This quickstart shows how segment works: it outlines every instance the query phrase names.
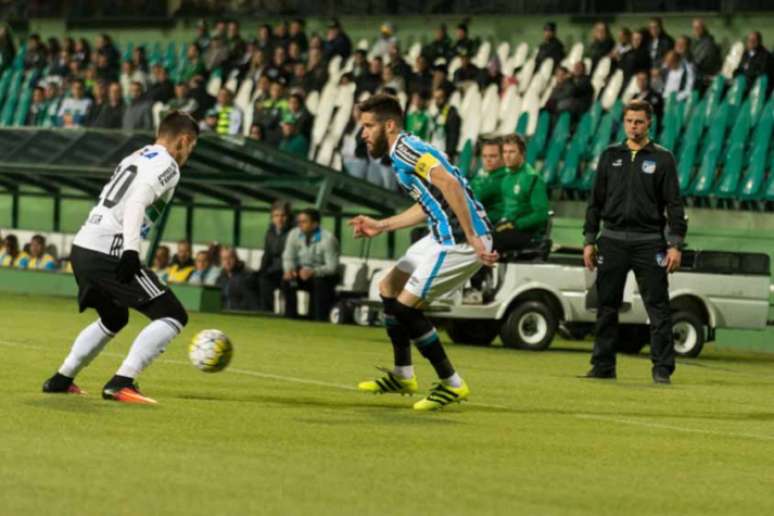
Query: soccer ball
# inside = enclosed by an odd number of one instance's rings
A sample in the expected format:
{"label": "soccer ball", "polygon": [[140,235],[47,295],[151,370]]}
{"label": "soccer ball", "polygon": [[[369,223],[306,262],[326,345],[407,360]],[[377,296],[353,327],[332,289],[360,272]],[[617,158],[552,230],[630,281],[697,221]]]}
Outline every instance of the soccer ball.
{"label": "soccer ball", "polygon": [[189,347],[189,358],[193,365],[204,372],[219,372],[226,368],[230,362],[233,354],[233,347],[228,337],[221,331],[214,329],[200,331],[193,339]]}

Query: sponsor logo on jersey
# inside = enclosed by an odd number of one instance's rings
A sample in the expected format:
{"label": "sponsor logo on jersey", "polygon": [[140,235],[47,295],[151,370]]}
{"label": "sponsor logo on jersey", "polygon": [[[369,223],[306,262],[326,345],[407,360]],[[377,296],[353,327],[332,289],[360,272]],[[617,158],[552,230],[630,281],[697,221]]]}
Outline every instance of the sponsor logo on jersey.
{"label": "sponsor logo on jersey", "polygon": [[621,158],[619,158],[613,162],[611,166],[616,167],[621,167],[623,162]]}
{"label": "sponsor logo on jersey", "polygon": [[655,172],[656,166],[656,162],[652,160],[644,160],[641,168],[644,173],[648,174],[652,174]]}
{"label": "sponsor logo on jersey", "polygon": [[159,181],[162,186],[164,186],[177,176],[177,170],[174,165],[170,165],[159,177]]}

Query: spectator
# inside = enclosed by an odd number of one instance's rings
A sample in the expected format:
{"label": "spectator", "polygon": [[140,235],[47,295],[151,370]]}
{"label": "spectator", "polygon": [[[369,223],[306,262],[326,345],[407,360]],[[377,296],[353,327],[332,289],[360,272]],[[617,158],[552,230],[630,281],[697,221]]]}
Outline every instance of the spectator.
{"label": "spectator", "polygon": [[361,179],[366,179],[368,168],[368,153],[366,143],[362,136],[362,128],[359,118],[359,111],[356,103],[353,107],[352,116],[346,128],[342,139],[341,152],[344,169],[349,175]]}
{"label": "spectator", "polygon": [[255,49],[252,54],[249,66],[246,73],[246,77],[252,79],[256,83],[265,73],[268,68],[268,65],[265,52],[260,49]]}
{"label": "spectator", "polygon": [[[107,82],[112,82],[119,79],[119,75],[117,69],[110,65],[107,55],[103,54],[97,54],[95,67],[97,79]],[[75,59],[75,62],[80,64],[81,62]]]}
{"label": "spectator", "polygon": [[175,92],[174,97],[169,101],[165,107],[165,112],[175,111],[179,111],[193,115],[197,111],[198,105],[195,99],[191,96],[189,87],[186,82],[179,82],[175,85],[174,92]]}
{"label": "spectator", "polygon": [[391,45],[388,50],[388,58],[389,66],[392,70],[395,76],[403,82],[403,86],[402,90],[404,90],[410,79],[412,74],[411,66],[406,62],[402,54],[401,54],[399,45],[396,43]]}
{"label": "spectator", "polygon": [[304,104],[304,97],[299,93],[292,93],[288,99],[288,113],[296,119],[299,133],[310,139],[313,122],[313,117],[306,108]]}
{"label": "spectator", "polygon": [[454,72],[452,81],[455,86],[459,88],[466,82],[471,81],[475,81],[479,78],[480,72],[479,68],[474,65],[471,61],[471,57],[463,47],[460,54],[458,54],[461,61],[460,67]]}
{"label": "spectator", "polygon": [[218,119],[216,131],[219,134],[225,134],[234,135],[239,134],[241,127],[243,116],[241,110],[233,104],[233,93],[227,88],[223,87],[219,91],[215,108],[217,112]]}
{"label": "spectator", "polygon": [[354,79],[357,80],[361,77],[367,74],[369,70],[369,63],[367,59],[367,52],[362,49],[356,49],[353,55],[353,60],[351,74]]}
{"label": "spectator", "polygon": [[214,106],[216,99],[207,92],[204,77],[200,75],[196,75],[189,82],[189,88],[191,97],[197,102],[197,108],[193,114],[194,118],[198,120],[203,118],[206,112]]}
{"label": "spectator", "polygon": [[435,64],[437,60],[442,59],[447,62],[450,61],[454,54],[452,48],[451,41],[448,35],[446,25],[442,23],[436,28],[433,40],[422,49],[422,53],[429,62]]}
{"label": "spectator", "polygon": [[463,55],[472,56],[476,50],[476,44],[468,35],[468,29],[467,24],[463,23],[457,24],[456,33],[456,41],[453,43],[452,48],[453,55]]}
{"label": "spectator", "polygon": [[650,81],[650,88],[659,95],[663,96],[664,92],[664,71],[662,68],[654,67],[649,71]]}
{"label": "spectator", "polygon": [[239,22],[235,21],[230,21],[227,25],[226,44],[228,51],[226,62],[224,64],[224,77],[228,77],[230,71],[239,66],[245,54],[247,45],[241,36]]}
{"label": "spectator", "polygon": [[288,113],[284,117],[281,124],[282,138],[278,146],[279,150],[306,160],[309,153],[309,141],[307,137],[299,132],[298,127],[298,122],[293,115]]}
{"label": "spectator", "polygon": [[252,124],[250,128],[248,138],[257,141],[263,141],[264,139],[262,129],[259,124]]}
{"label": "spectator", "polygon": [[266,139],[269,143],[278,144],[281,137],[281,132],[280,123],[288,111],[288,102],[285,97],[285,91],[284,86],[281,81],[276,81],[271,83],[270,88],[270,94],[269,98],[261,102],[257,102],[254,111],[254,121],[261,125]]}
{"label": "spectator", "polygon": [[382,58],[383,59],[387,58],[389,54],[389,49],[391,45],[397,44],[397,39],[395,35],[395,28],[390,22],[384,22],[380,28],[380,35],[376,42],[373,45],[371,49],[371,54]]}
{"label": "spectator", "polygon": [[125,61],[122,65],[122,71],[119,79],[122,89],[124,97],[129,98],[130,96],[131,84],[134,82],[139,83],[143,91],[147,88],[149,81],[148,75],[144,72],[136,68],[134,64],[130,61]]}
{"label": "spectator", "polygon": [[632,31],[627,27],[623,27],[618,34],[618,41],[617,43],[611,52],[610,55],[614,62],[619,62],[624,54],[632,50]]}
{"label": "spectator", "polygon": [[618,64],[624,75],[624,84],[627,84],[635,74],[641,71],[650,71],[651,67],[651,59],[644,42],[643,34],[639,31],[631,32],[631,50],[630,50],[619,55]]}
{"label": "spectator", "polygon": [[448,71],[446,66],[442,64],[438,64],[433,67],[432,72],[432,87],[430,91],[434,91],[439,88],[443,88],[447,92],[447,96],[450,96],[454,90],[454,86],[448,79]]}
{"label": "spectator", "polygon": [[281,288],[283,273],[283,255],[287,237],[292,225],[290,203],[283,201],[276,201],[272,204],[271,213],[271,223],[265,235],[261,263],[257,274],[258,276],[260,299],[260,309],[266,311],[274,311],[274,291]]}
{"label": "spectator", "polygon": [[706,87],[714,76],[719,72],[722,66],[722,58],[721,49],[707,29],[702,19],[697,18],[692,21],[692,29],[694,38],[691,45],[691,51],[696,68],[697,79],[702,85]]}
{"label": "spectator", "polygon": [[112,38],[107,34],[102,34],[97,37],[95,44],[95,51],[97,55],[103,54],[107,57],[109,65],[114,71],[114,73],[117,73],[119,69],[120,59],[120,53],[112,42]]}
{"label": "spectator", "polygon": [[573,66],[572,75],[574,104],[572,109],[577,119],[584,113],[589,110],[592,104],[594,96],[594,89],[583,61],[578,61]]}
{"label": "spectator", "polygon": [[431,121],[430,116],[427,110],[428,98],[427,94],[412,93],[411,103],[406,118],[405,127],[407,131],[423,140],[427,140],[429,136]]}
{"label": "spectator", "polygon": [[154,64],[152,68],[153,74],[153,81],[147,92],[147,99],[152,103],[158,102],[165,103],[169,102],[175,96],[174,86],[168,75],[166,68],[160,64]]}
{"label": "spectator", "polygon": [[309,49],[309,45],[307,37],[305,33],[305,23],[303,19],[298,18],[290,21],[289,32],[289,42],[298,44],[302,54],[306,53]]}
{"label": "spectator", "polygon": [[221,271],[216,284],[221,290],[222,307],[227,310],[256,310],[258,306],[255,293],[251,287],[251,283],[249,273],[244,263],[239,258],[236,249],[229,247],[223,247],[220,252]]}
{"label": "spectator", "polygon": [[631,100],[635,100],[646,101],[652,106],[654,114],[659,120],[663,121],[662,115],[663,113],[663,99],[660,93],[651,88],[649,72],[641,71],[635,75],[638,92],[633,96]]}
{"label": "spectator", "polygon": [[425,56],[421,55],[416,58],[415,67],[416,65],[416,71],[409,82],[408,93],[412,94],[416,92],[426,92],[431,90],[433,81],[433,75],[429,67],[429,61]]}
{"label": "spectator", "polygon": [[211,41],[204,55],[203,60],[205,67],[208,72],[212,72],[225,64],[229,57],[229,48],[224,38],[222,37],[214,37]]}
{"label": "spectator", "polygon": [[258,33],[256,41],[256,45],[257,49],[263,51],[267,55],[271,55],[274,48],[274,44],[272,40],[272,33],[270,25],[265,24],[258,27]]}
{"label": "spectator", "polygon": [[61,122],[61,126],[69,128],[76,127],[83,127],[85,123],[87,114],[93,101],[85,96],[84,81],[77,79],[72,82],[71,91],[71,96],[63,100],[58,115]]}
{"label": "spectator", "polygon": [[592,61],[591,70],[595,70],[598,63],[602,58],[608,56],[615,49],[615,42],[611,36],[608,24],[604,22],[598,22],[594,24],[592,35],[592,41],[589,46],[589,55]]}
{"label": "spectator", "polygon": [[207,286],[212,286],[216,285],[221,272],[220,268],[213,265],[208,252],[203,250],[196,253],[194,269],[187,282],[192,285]]}
{"label": "spectator", "polygon": [[694,78],[693,66],[680,57],[675,50],[671,50],[666,55],[664,60],[665,64],[663,72],[664,78],[664,84],[663,97],[668,98],[674,92],[678,101],[686,100],[693,90]]}
{"label": "spectator", "polygon": [[30,107],[25,121],[25,125],[43,127],[47,114],[47,105],[44,88],[38,85],[34,87]]}
{"label": "spectator", "polygon": [[96,115],[92,123],[92,127],[110,129],[121,129],[123,122],[123,116],[125,108],[120,84],[117,82],[113,82],[108,87],[107,101],[103,103]]}
{"label": "spectator", "polygon": [[147,74],[149,73],[149,65],[144,46],[135,46],[132,51],[131,61],[136,69],[141,71]]}
{"label": "spectator", "polygon": [[504,77],[501,71],[501,64],[499,58],[494,54],[489,60],[485,69],[482,69],[479,73],[477,80],[480,88],[482,92],[491,85],[495,84],[498,88],[498,94],[501,90]]}
{"label": "spectator", "polygon": [[6,24],[0,25],[0,73],[12,64],[16,54],[16,47],[14,43],[10,28]]}
{"label": "spectator", "polygon": [[553,89],[546,104],[546,109],[552,113],[557,114],[566,110],[573,97],[573,85],[569,71],[566,67],[560,65],[556,69],[554,73],[555,84]]}
{"label": "spectator", "polygon": [[334,19],[328,25],[327,37],[324,46],[324,57],[327,62],[334,56],[337,55],[341,56],[342,60],[346,60],[351,55],[351,40],[342,29],[338,20]]}
{"label": "spectator", "polygon": [[651,61],[654,65],[661,64],[668,51],[672,50],[674,46],[674,39],[663,30],[663,20],[659,17],[654,17],[650,19],[648,28],[650,39],[648,46],[648,51]]}
{"label": "spectator", "polygon": [[270,80],[275,81],[281,78],[285,81],[287,81],[289,77],[287,66],[287,54],[285,48],[277,45],[274,50],[271,63],[266,69],[265,73]]}
{"label": "spectator", "polygon": [[218,112],[214,107],[206,112],[204,117],[199,123],[199,128],[201,132],[216,132],[218,124]]}
{"label": "spectator", "polygon": [[93,127],[99,113],[106,103],[108,99],[107,86],[106,82],[98,81],[95,84],[92,90],[92,95],[93,101],[88,109],[83,125],[89,127]]}
{"label": "spectator", "polygon": [[504,196],[501,184],[507,172],[502,159],[501,142],[499,138],[495,138],[482,141],[481,146],[481,167],[470,182],[470,186],[476,197],[484,207],[491,223],[496,224],[502,219]]}
{"label": "spectator", "polygon": [[188,46],[185,60],[180,71],[178,81],[189,82],[194,76],[203,75],[206,73],[206,68],[203,60],[201,57],[201,52],[196,43],[193,43]]}
{"label": "spectator", "polygon": [[[84,38],[80,38],[74,42],[72,54],[72,59],[79,62],[83,66],[88,66],[92,61],[91,48],[89,42]],[[95,58],[101,55],[105,56],[105,62],[110,64],[107,54],[96,54]],[[112,70],[114,73],[118,71],[113,63]]]}
{"label": "spectator", "polygon": [[60,50],[57,54],[52,56],[51,62],[48,73],[49,76],[57,76],[63,78],[69,77],[70,69],[70,56],[68,50]]}
{"label": "spectator", "polygon": [[207,24],[206,20],[198,20],[196,28],[196,35],[192,44],[196,46],[200,53],[205,52],[208,47],[210,43],[210,38]]}
{"label": "spectator", "polygon": [[163,283],[167,284],[168,275],[168,271],[170,263],[170,248],[164,245],[162,245],[157,248],[151,269]]}
{"label": "spectator", "polygon": [[55,127],[59,125],[59,111],[62,101],[62,97],[60,93],[60,87],[58,82],[54,80],[47,80],[45,89],[46,105],[46,111],[43,122],[43,127]]}
{"label": "spectator", "polygon": [[693,62],[690,45],[690,39],[686,35],[681,35],[675,40],[674,51],[682,61],[693,64]]}
{"label": "spectator", "polygon": [[285,300],[285,314],[291,318],[297,318],[297,292],[302,289],[310,292],[310,307],[309,314],[312,319],[320,321],[326,320],[335,300],[335,287],[338,281],[339,248],[337,239],[326,230],[320,228],[320,214],[317,210],[309,208],[299,212],[296,227],[288,234],[283,257],[283,278],[282,287]]}
{"label": "spectator", "polygon": [[54,271],[58,268],[55,258],[46,252],[46,240],[42,235],[37,234],[32,237],[29,246],[29,254],[27,255],[18,257],[15,264],[16,267],[21,269]]}
{"label": "spectator", "polygon": [[[756,31],[748,34],[746,41],[746,49],[739,65],[735,72],[735,76],[741,75],[746,76],[747,88],[751,87],[757,77],[761,75],[766,74],[770,71],[771,64],[769,62],[772,58],[763,44],[761,32]],[[769,84],[770,89],[774,81],[774,77],[770,77]]]}
{"label": "spectator", "polygon": [[557,30],[555,22],[547,22],[543,28],[543,41],[540,45],[536,56],[535,69],[539,70],[542,63],[545,59],[549,58],[553,59],[553,71],[560,63],[565,55],[564,47],[562,43],[556,36]]}
{"label": "spectator", "polygon": [[122,121],[122,128],[125,130],[153,130],[153,121],[151,105],[143,96],[143,88],[140,82],[131,82],[130,87],[129,102],[124,111]]}
{"label": "spectator", "polygon": [[45,47],[38,34],[31,34],[27,41],[27,47],[23,62],[25,71],[35,68],[41,70],[47,65],[47,52]]}
{"label": "spectator", "polygon": [[405,92],[405,83],[403,77],[396,75],[393,65],[383,67],[381,82],[383,88],[389,88],[397,92]]}
{"label": "spectator", "polygon": [[280,21],[275,25],[273,33],[273,40],[275,48],[281,47],[287,50],[290,42],[288,31],[287,22],[283,20],[284,21]]}
{"label": "spectator", "polygon": [[20,250],[18,239],[14,234],[8,234],[3,241],[3,246],[0,252],[0,267],[14,267],[19,260],[27,259],[28,254]]}
{"label": "spectator", "polygon": [[382,58],[377,56],[372,59],[369,63],[368,71],[356,79],[357,89],[356,87],[355,97],[358,98],[362,93],[366,91],[373,94],[382,86],[382,79],[383,65]]}
{"label": "spectator", "polygon": [[310,48],[308,56],[308,60],[304,85],[304,89],[306,93],[310,93],[312,91],[318,91],[323,88],[328,79],[328,74],[327,67],[322,59],[322,52],[318,49]]}
{"label": "spectator", "polygon": [[172,260],[168,269],[168,283],[186,283],[194,269],[194,263],[191,250],[191,244],[186,240],[179,240],[177,246],[177,251]]}
{"label": "spectator", "polygon": [[442,88],[438,88],[434,90],[433,95],[436,111],[431,128],[431,144],[448,156],[449,160],[453,162],[456,158],[460,135],[461,125],[461,119],[455,107],[451,106],[448,101],[449,96],[446,90]]}
{"label": "spectator", "polygon": [[301,48],[296,42],[290,42],[288,46],[287,53],[288,62],[287,69],[289,73],[291,73],[295,65],[303,62],[303,57],[302,53]]}

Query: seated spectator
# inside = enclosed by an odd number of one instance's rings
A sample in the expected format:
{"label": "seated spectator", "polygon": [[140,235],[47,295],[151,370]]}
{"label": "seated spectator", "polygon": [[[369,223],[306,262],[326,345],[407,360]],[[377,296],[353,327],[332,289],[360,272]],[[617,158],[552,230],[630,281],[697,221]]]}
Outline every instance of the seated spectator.
{"label": "seated spectator", "polygon": [[234,135],[239,134],[241,127],[243,118],[242,111],[233,104],[233,94],[228,88],[222,87],[219,92],[217,99],[217,103],[214,108],[217,112],[218,119],[216,131],[219,134],[225,134]]}
{"label": "seated spectator", "polygon": [[501,71],[501,66],[499,58],[494,54],[489,60],[485,69],[480,70],[477,80],[480,88],[482,92],[492,84],[497,85],[499,94],[501,91],[504,77]]}
{"label": "seated spectator", "polygon": [[308,207],[300,212],[297,219],[297,227],[289,232],[283,254],[283,279],[282,286],[285,302],[285,313],[287,317],[297,318],[297,292],[302,289],[310,293],[310,304],[309,317],[320,322],[326,320],[335,301],[335,287],[338,281],[339,247],[338,242],[334,236],[320,227],[320,212]]}
{"label": "seated spectator", "polygon": [[[117,69],[110,63],[106,54],[97,54],[96,58],[95,69],[97,79],[107,82],[111,82],[119,80],[119,74]],[[83,67],[82,61],[75,61],[82,65]]]}
{"label": "seated spectator", "polygon": [[267,24],[263,24],[257,28],[256,48],[260,50],[265,52],[269,55],[275,45],[274,46],[272,31],[271,26]]}
{"label": "seated spectator", "polygon": [[428,98],[426,93],[413,93],[411,99],[411,103],[406,118],[405,126],[407,131],[423,140],[427,140],[430,133],[431,118],[427,110]]}
{"label": "seated spectator", "polygon": [[702,89],[708,85],[712,79],[721,69],[723,60],[721,50],[719,46],[715,41],[713,36],[707,29],[702,19],[697,18],[692,21],[692,30],[694,38],[691,45],[691,51],[696,69],[697,77],[697,81],[702,85]]}
{"label": "seated spectator", "polygon": [[287,237],[292,225],[290,203],[283,201],[276,201],[272,204],[271,215],[271,223],[266,233],[263,248],[263,253],[258,273],[260,300],[260,309],[266,311],[274,311],[274,292],[281,287],[283,275],[283,255]]}
{"label": "seated spectator", "polygon": [[466,49],[462,49],[458,55],[461,61],[460,67],[454,72],[452,81],[455,86],[459,88],[466,82],[471,81],[476,81],[479,77],[480,72],[479,68],[474,65],[471,60],[471,56]]}
{"label": "seated spectator", "polygon": [[[396,79],[400,81],[401,87],[396,88],[397,91],[405,91],[412,74],[411,66],[406,62],[402,54],[401,55],[399,45],[396,43],[389,47],[388,52],[388,62],[392,72]],[[389,81],[385,80],[386,84]]]}
{"label": "seated spectator", "polygon": [[228,60],[229,54],[229,48],[224,38],[225,37],[213,37],[203,57],[203,62],[207,71],[212,72],[222,66]]}
{"label": "seated spectator", "polygon": [[111,37],[107,34],[100,34],[95,41],[95,51],[97,55],[103,54],[107,56],[109,65],[116,72],[119,70],[120,54],[112,41]]}
{"label": "seated spectator", "polygon": [[366,179],[369,158],[366,143],[362,136],[362,128],[359,118],[360,114],[356,103],[353,107],[352,117],[346,128],[342,140],[341,153],[344,170],[351,176],[361,179]]}
{"label": "seated spectator", "polygon": [[385,22],[380,27],[380,34],[376,41],[371,48],[372,55],[386,59],[389,54],[389,49],[391,45],[397,44],[397,39],[395,35],[395,27],[390,22]]}
{"label": "seated spectator", "polygon": [[675,40],[674,51],[680,59],[680,60],[693,64],[693,60],[690,45],[690,40],[686,35],[681,35]]}
{"label": "seated spectator", "polygon": [[[88,65],[92,60],[91,47],[88,41],[84,38],[80,38],[74,42],[72,54],[72,59],[73,59],[79,62],[84,66]],[[106,62],[108,62],[106,53],[96,54],[97,59],[101,55],[106,56]]]}
{"label": "seated spectator", "polygon": [[121,129],[123,121],[124,104],[121,87],[118,82],[113,82],[108,87],[108,97],[106,102],[103,102],[100,108],[91,122],[91,127],[110,129]]}
{"label": "seated spectator", "polygon": [[240,33],[240,26],[238,21],[232,20],[227,24],[226,43],[228,50],[228,55],[225,63],[224,64],[224,77],[228,77],[230,70],[231,70],[238,66],[243,57],[246,52],[246,44]]}
{"label": "seated spectator", "polygon": [[220,252],[221,271],[216,284],[221,290],[222,308],[228,310],[243,310],[248,311],[257,310],[258,304],[251,283],[249,272],[244,263],[239,259],[236,249],[229,247],[223,247]]}
{"label": "seated spectator", "polygon": [[69,64],[70,62],[70,53],[65,49],[61,49],[56,56],[52,56],[52,60],[48,72],[48,76],[58,76],[63,78],[68,77],[70,70]]}
{"label": "seated spectator", "polygon": [[611,36],[608,24],[604,22],[598,22],[594,24],[592,35],[592,41],[589,46],[589,56],[592,62],[591,67],[591,71],[595,70],[598,63],[602,58],[611,54],[615,47],[615,42]]}
{"label": "seated spectator", "polygon": [[163,118],[164,114],[173,111],[179,111],[193,115],[198,110],[198,102],[191,96],[189,87],[187,82],[179,82],[175,85],[174,96],[166,105],[162,117]]}
{"label": "seated spectator", "polygon": [[651,59],[647,49],[644,43],[644,37],[641,31],[635,31],[631,33],[631,49],[618,55],[618,65],[624,75],[624,84],[628,86],[628,83],[635,74],[640,71],[650,71],[651,67]]}
{"label": "seated spectator", "polygon": [[327,62],[333,57],[337,55],[341,56],[342,60],[346,60],[350,56],[352,47],[350,39],[343,30],[338,20],[334,19],[328,25],[326,40],[324,44],[324,58]]}
{"label": "seated spectator", "polygon": [[179,240],[177,247],[177,251],[172,260],[168,269],[168,283],[183,283],[187,282],[189,277],[194,269],[194,263],[191,250],[191,244],[186,240]]}
{"label": "seated spectator", "polygon": [[433,40],[422,49],[422,53],[430,63],[436,63],[437,60],[442,59],[448,63],[454,55],[452,48],[451,40],[448,35],[446,25],[442,23],[435,30]]}
{"label": "seated spectator", "polygon": [[694,78],[693,65],[680,58],[676,51],[672,50],[667,53],[665,60],[665,66],[662,73],[664,77],[664,84],[663,97],[668,98],[674,92],[678,101],[682,101],[688,98],[693,90]]}
{"label": "seated spectator", "polygon": [[197,109],[193,114],[194,118],[198,120],[204,117],[207,111],[211,109],[215,105],[216,99],[207,92],[206,88],[206,84],[203,76],[199,75],[193,77],[189,83],[189,89],[191,97],[197,102]]}
{"label": "seated spectator", "polygon": [[[770,62],[772,59],[768,51],[763,45],[762,36],[760,32],[756,31],[748,34],[746,41],[746,48],[741,61],[734,74],[735,76],[742,75],[746,77],[747,87],[749,89],[760,75],[770,73],[773,65]],[[769,77],[769,92],[774,82],[774,77]]]}
{"label": "seated spectator", "polygon": [[178,80],[187,83],[194,77],[198,75],[205,75],[206,69],[204,62],[201,57],[201,52],[196,43],[193,43],[188,46],[186,53],[186,58],[179,73]]}
{"label": "seated spectator", "polygon": [[196,32],[193,44],[198,48],[200,52],[205,50],[209,46],[210,40],[210,36],[207,21],[203,19],[197,22],[196,28]]}
{"label": "seated spectator", "polygon": [[305,33],[305,21],[299,17],[290,22],[288,35],[290,43],[297,43],[302,53],[306,53],[309,47],[308,39]]}
{"label": "seated spectator", "polygon": [[663,113],[663,99],[660,93],[651,88],[649,74],[644,71],[636,73],[636,81],[638,89],[638,93],[633,96],[631,100],[639,100],[648,102],[652,106],[654,115],[661,121],[663,121],[662,115]]}
{"label": "seated spectator", "polygon": [[573,85],[569,71],[566,67],[560,66],[555,69],[554,75],[555,83],[548,100],[546,104],[546,109],[552,113],[557,114],[564,110],[573,97]]}
{"label": "seated spectator", "polygon": [[2,251],[0,251],[0,266],[5,267],[14,267],[20,260],[24,260],[28,258],[28,254],[20,250],[18,239],[14,234],[8,234],[3,241]]}
{"label": "seated spectator", "polygon": [[574,103],[572,111],[578,119],[584,113],[589,110],[593,102],[594,94],[594,89],[583,61],[578,61],[573,66],[572,72],[573,92]]}
{"label": "seated spectator", "polygon": [[674,46],[674,39],[664,31],[662,18],[654,17],[650,19],[648,27],[650,38],[648,45],[648,51],[652,64],[655,66],[662,63],[666,55]]}
{"label": "seated spectator", "polygon": [[470,186],[476,197],[483,205],[491,222],[496,224],[503,218],[503,207],[504,199],[503,195],[502,182],[508,172],[504,165],[502,158],[502,146],[499,138],[492,138],[483,141],[481,145],[481,167],[470,182]]}
{"label": "seated spectator", "polygon": [[221,272],[220,268],[213,265],[208,252],[203,250],[196,253],[194,270],[189,277],[188,283],[192,285],[208,286],[212,286],[216,285]]}
{"label": "seated spectator", "polygon": [[561,66],[555,72],[556,84],[547,104],[547,108],[555,114],[559,114],[563,112],[569,112],[575,122],[590,108],[593,100],[594,92],[590,79],[585,73],[585,64],[581,60],[573,65],[573,74],[569,75],[567,69]]}
{"label": "seated spectator", "polygon": [[369,69],[369,63],[367,59],[367,52],[362,49],[356,49],[353,55],[353,60],[351,73],[352,77],[356,80],[363,76],[367,74]]}
{"label": "seated spectator", "polygon": [[46,241],[44,236],[37,234],[32,237],[29,246],[29,254],[18,257],[15,263],[16,267],[22,269],[55,271],[57,267],[56,259],[46,252]]}
{"label": "seated spectator", "polygon": [[97,81],[92,88],[92,93],[93,101],[89,108],[84,121],[84,126],[93,127],[97,116],[108,100],[107,84],[101,81]]}
{"label": "seated spectator", "polygon": [[357,99],[364,91],[373,94],[382,86],[383,63],[381,57],[375,57],[369,62],[368,71],[356,79],[356,84],[357,86],[355,96]]}
{"label": "seated spectator", "polygon": [[308,139],[310,139],[313,122],[313,118],[305,106],[303,96],[299,93],[292,93],[288,99],[288,114],[293,116],[296,119],[298,132],[303,135]]}
{"label": "seated spectator", "polygon": [[218,120],[218,112],[214,107],[206,112],[203,118],[199,123],[199,128],[201,132],[214,132],[217,130]]}
{"label": "seated spectator", "polygon": [[276,81],[282,78],[286,83],[289,79],[289,76],[291,71],[288,67],[289,63],[287,58],[287,54],[285,48],[281,46],[278,46],[274,48],[271,64],[266,68],[265,75],[272,81]]}
{"label": "seated spectator", "polygon": [[291,77],[289,83],[289,87],[291,91],[300,92],[305,91],[305,85],[307,81],[306,72],[306,64],[302,61],[298,61],[293,65]]}
{"label": "seated spectator", "polygon": [[128,105],[124,109],[122,120],[122,128],[125,130],[153,130],[153,117],[150,102],[144,98],[142,85],[138,82],[132,82],[130,88],[130,95]]}
{"label": "seated spectator", "polygon": [[57,127],[59,124],[59,110],[63,99],[60,92],[60,86],[58,82],[54,80],[47,80],[45,89],[46,105],[46,112],[44,117],[42,127]]}
{"label": "seated spectator", "polygon": [[308,94],[312,91],[320,91],[324,86],[328,79],[328,70],[323,58],[322,50],[310,48],[308,55],[308,59],[304,83],[304,89]]}
{"label": "seated spectator", "polygon": [[48,107],[45,96],[45,89],[40,86],[35,86],[33,90],[32,99],[28,113],[25,121],[25,125],[30,126],[43,126],[47,115],[47,107]]}
{"label": "seated spectator", "polygon": [[563,44],[557,37],[557,30],[556,23],[552,22],[547,22],[543,28],[543,41],[540,45],[535,60],[535,70],[539,70],[542,63],[545,59],[549,58],[553,59],[553,66],[552,71],[559,65],[565,56],[565,52]]}
{"label": "seated spectator", "polygon": [[433,93],[433,97],[436,110],[433,119],[430,136],[431,144],[442,152],[445,152],[451,162],[456,161],[457,149],[459,142],[461,127],[461,119],[455,107],[449,104],[449,93],[443,88],[436,88]]}
{"label": "seated spectator", "polygon": [[442,64],[439,64],[432,67],[432,88],[430,91],[434,91],[439,88],[443,88],[447,92],[447,96],[450,96],[454,90],[454,86],[448,79],[448,70],[446,66]]}
{"label": "seated spectator", "polygon": [[503,211],[501,220],[497,223],[494,235],[494,249],[500,252],[522,249],[535,239],[545,233],[549,215],[547,189],[541,174],[537,173],[525,159],[526,144],[519,134],[510,134],[503,137],[502,144],[503,159],[507,172],[502,182]]}
{"label": "seated spectator", "polygon": [[170,261],[170,248],[164,245],[162,245],[157,248],[151,269],[163,283],[167,284]]}
{"label": "seated spectator", "polygon": [[27,40],[27,46],[23,62],[25,70],[36,69],[42,70],[46,66],[48,54],[44,44],[38,34],[31,34]]}
{"label": "seated spectator", "polygon": [[174,86],[168,75],[166,68],[160,64],[156,64],[152,66],[153,78],[151,85],[147,91],[146,98],[153,103],[157,102],[166,103],[172,99],[174,95]]}
{"label": "seated spectator", "polygon": [[119,80],[122,87],[123,95],[126,98],[131,97],[131,84],[134,82],[139,83],[144,91],[147,87],[149,83],[148,75],[143,71],[136,68],[134,64],[130,61],[125,61],[122,65],[122,69]]}
{"label": "seated spectator", "polygon": [[250,128],[248,138],[257,141],[263,141],[264,139],[262,129],[259,124],[252,124]]}
{"label": "seated spectator", "polygon": [[282,81],[276,81],[271,83],[269,91],[270,93],[269,98],[256,103],[254,111],[253,121],[261,125],[266,139],[269,143],[278,144],[282,136],[281,132],[280,123],[288,111],[288,102],[285,96],[285,89]]}
{"label": "seated spectator", "polygon": [[416,58],[415,65],[416,70],[409,80],[408,89],[408,93],[412,94],[416,92],[431,91],[433,80],[433,75],[430,69],[429,62],[425,56],[421,55]]}
{"label": "seated spectator", "polygon": [[307,137],[299,132],[298,127],[298,122],[294,116],[289,113],[285,115],[281,124],[282,137],[279,143],[279,150],[300,158],[307,159],[309,152],[309,141]]}
{"label": "seated spectator", "polygon": [[457,25],[456,32],[456,41],[453,42],[452,47],[453,55],[460,55],[464,54],[471,56],[475,53],[477,45],[468,35],[468,27],[466,23],[461,23]]}
{"label": "seated spectator", "polygon": [[61,126],[66,128],[83,127],[86,121],[86,116],[93,101],[85,96],[84,82],[81,79],[77,79],[72,82],[71,91],[71,96],[63,100],[59,111],[58,116],[61,121]]}

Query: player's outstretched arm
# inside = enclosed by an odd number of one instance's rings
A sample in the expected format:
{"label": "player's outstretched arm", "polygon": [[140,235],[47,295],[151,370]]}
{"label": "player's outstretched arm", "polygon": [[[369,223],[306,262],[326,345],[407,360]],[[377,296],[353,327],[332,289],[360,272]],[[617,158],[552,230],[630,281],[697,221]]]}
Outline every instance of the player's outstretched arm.
{"label": "player's outstretched arm", "polygon": [[462,186],[458,180],[441,166],[437,165],[430,170],[428,174],[432,183],[439,189],[459,221],[466,236],[467,241],[475,250],[480,260],[486,265],[490,266],[494,265],[498,258],[498,254],[488,250],[481,239],[473,229],[472,219],[466,196]]}
{"label": "player's outstretched arm", "polygon": [[413,226],[426,221],[427,216],[420,205],[417,203],[400,214],[385,219],[379,220],[366,216],[360,215],[350,220],[348,225],[352,226],[355,238],[371,238],[387,231],[393,231]]}

